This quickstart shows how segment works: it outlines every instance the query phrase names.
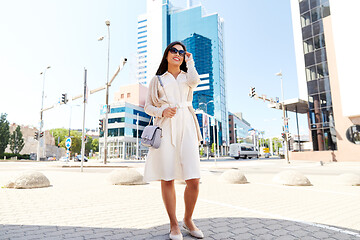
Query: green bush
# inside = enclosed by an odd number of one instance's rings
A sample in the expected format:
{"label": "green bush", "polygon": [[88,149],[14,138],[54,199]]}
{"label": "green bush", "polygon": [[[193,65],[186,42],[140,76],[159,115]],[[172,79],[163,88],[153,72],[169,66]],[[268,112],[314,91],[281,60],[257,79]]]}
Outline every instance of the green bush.
{"label": "green bush", "polygon": [[18,156],[17,157],[18,160],[23,159],[30,159],[30,155],[28,154],[23,154],[7,153],[2,153],[4,154],[0,154],[0,160],[3,160],[5,155],[6,159],[10,159],[10,158]]}

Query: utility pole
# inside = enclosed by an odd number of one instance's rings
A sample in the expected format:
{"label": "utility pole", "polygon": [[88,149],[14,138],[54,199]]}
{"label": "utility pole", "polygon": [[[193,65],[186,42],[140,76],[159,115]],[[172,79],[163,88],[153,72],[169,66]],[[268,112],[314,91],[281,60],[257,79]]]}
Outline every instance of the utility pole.
{"label": "utility pole", "polygon": [[136,158],[138,161],[139,157],[139,140],[138,136],[139,128],[139,113],[137,113],[137,120],[136,125],[137,125],[136,140]]}
{"label": "utility pole", "polygon": [[41,72],[40,75],[43,75],[43,81],[42,98],[42,102],[40,114],[40,125],[38,135],[39,137],[37,151],[37,161],[40,161],[40,142],[42,142],[42,145],[45,145],[44,141],[42,141],[41,133],[43,129],[43,113],[44,93],[44,88],[45,78],[46,70],[51,68],[51,66],[49,66],[43,71],[45,72]]}
{"label": "utility pole", "polygon": [[104,127],[104,164],[108,163],[107,162],[107,145],[108,127],[108,116],[109,110],[110,110],[108,101],[109,97],[109,63],[110,57],[109,59],[110,47],[110,21],[106,19],[105,23],[108,28],[108,57],[107,61],[108,61],[107,69],[107,73],[106,92],[106,109]]}
{"label": "utility pole", "polygon": [[87,99],[87,69],[84,69],[84,90],[83,107],[83,120],[82,133],[82,137],[81,154],[81,172],[83,172],[83,166],[85,150],[85,140],[84,142],[85,134],[85,114]]}
{"label": "utility pole", "polygon": [[289,158],[288,141],[287,142],[288,136],[288,119],[285,114],[284,94],[283,85],[283,77],[281,70],[280,72],[276,74],[276,76],[280,76],[281,82],[282,101],[282,107],[283,115],[284,127],[283,125],[285,135],[285,139],[284,143],[285,143],[286,152],[284,151],[285,156],[287,163],[290,163]]}

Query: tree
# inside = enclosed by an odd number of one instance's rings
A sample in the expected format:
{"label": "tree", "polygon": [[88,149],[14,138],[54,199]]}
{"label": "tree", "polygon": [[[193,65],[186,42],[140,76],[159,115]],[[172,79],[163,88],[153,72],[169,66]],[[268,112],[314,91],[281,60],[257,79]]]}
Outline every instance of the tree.
{"label": "tree", "polygon": [[99,139],[93,139],[91,144],[92,146],[93,153],[94,152],[98,152],[99,150]]}
{"label": "tree", "polygon": [[0,119],[0,154],[2,154],[4,153],[7,146],[9,142],[10,134],[9,127],[9,123],[6,118],[7,116],[7,114],[3,114],[2,112]]}
{"label": "tree", "polygon": [[10,150],[13,151],[11,152],[16,154],[20,153],[23,148],[25,144],[21,130],[20,126],[17,126],[16,128],[10,136]]}

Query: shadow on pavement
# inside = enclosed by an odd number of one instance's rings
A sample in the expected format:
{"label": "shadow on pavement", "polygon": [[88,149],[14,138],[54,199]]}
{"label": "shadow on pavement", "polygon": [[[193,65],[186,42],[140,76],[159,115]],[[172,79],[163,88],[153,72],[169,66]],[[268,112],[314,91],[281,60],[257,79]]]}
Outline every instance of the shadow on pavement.
{"label": "shadow on pavement", "polygon": [[[318,224],[309,224],[278,219],[250,218],[209,218],[205,219],[195,219],[194,221],[199,228],[203,231],[206,239],[214,239],[219,240],[224,239],[228,240],[233,239],[282,239],[286,240],[297,239],[360,239],[360,231]],[[116,228],[76,227],[78,226],[53,226],[31,225],[8,225],[0,224],[0,239],[124,239],[128,240],[151,239],[168,239],[169,231],[169,224],[161,225],[146,229]],[[181,230],[185,239],[195,239],[188,234],[185,230]]]}

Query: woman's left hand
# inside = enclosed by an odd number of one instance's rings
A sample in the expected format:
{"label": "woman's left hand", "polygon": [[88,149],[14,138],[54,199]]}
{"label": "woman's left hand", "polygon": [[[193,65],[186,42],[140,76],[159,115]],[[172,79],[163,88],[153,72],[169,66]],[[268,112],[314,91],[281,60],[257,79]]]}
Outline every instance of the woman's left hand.
{"label": "woman's left hand", "polygon": [[185,61],[187,62],[192,59],[192,54],[190,52],[186,52],[185,55]]}

